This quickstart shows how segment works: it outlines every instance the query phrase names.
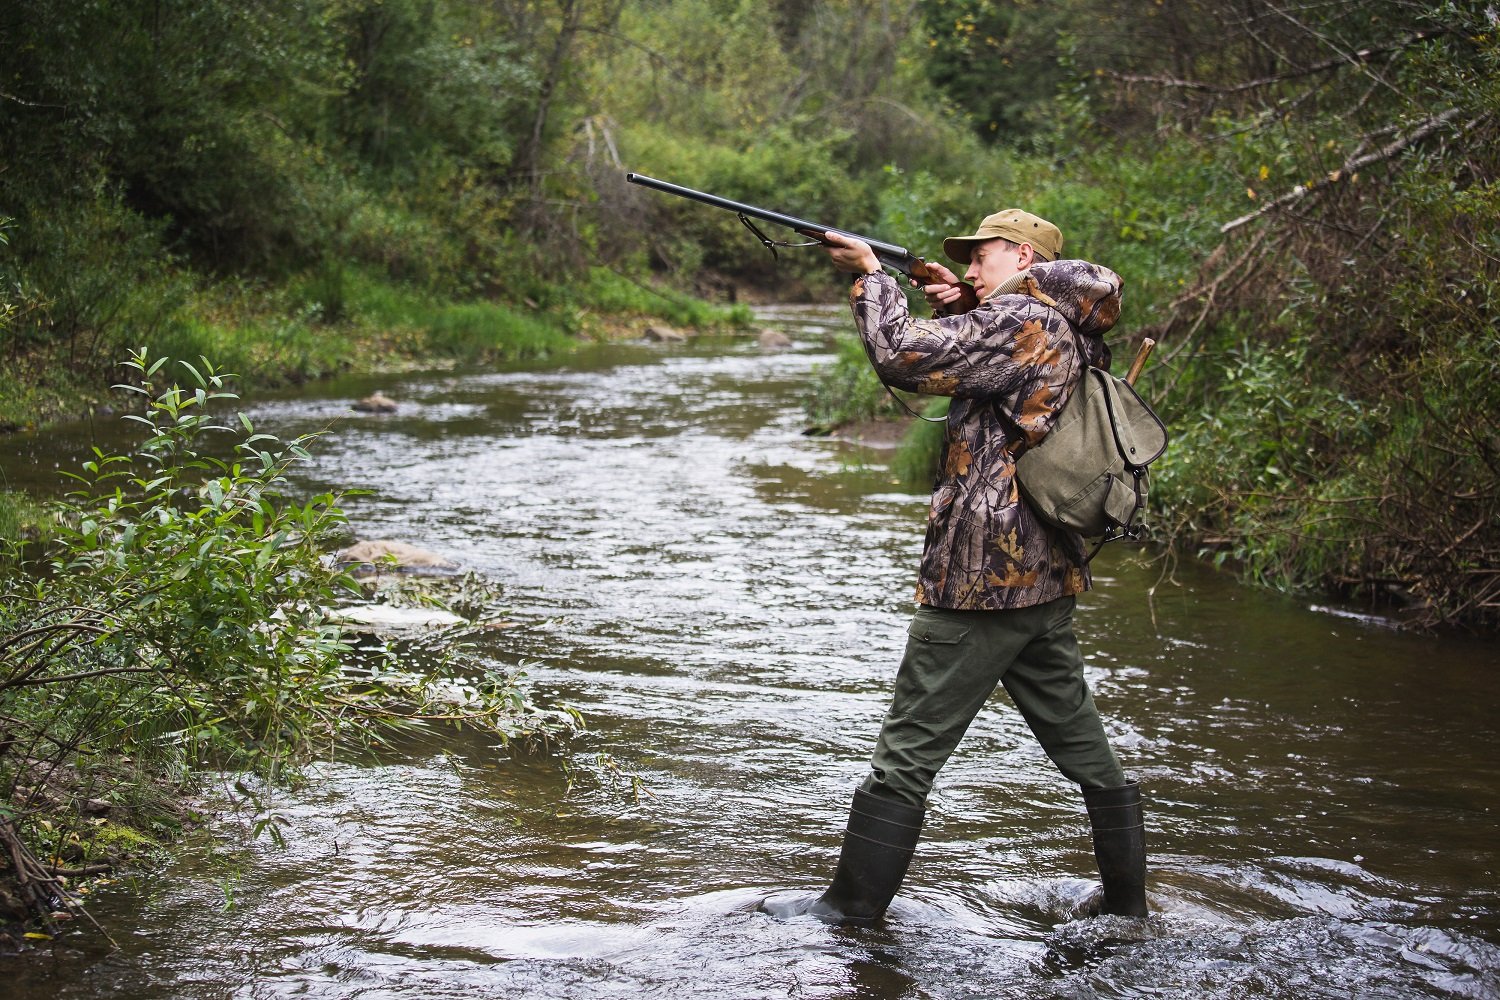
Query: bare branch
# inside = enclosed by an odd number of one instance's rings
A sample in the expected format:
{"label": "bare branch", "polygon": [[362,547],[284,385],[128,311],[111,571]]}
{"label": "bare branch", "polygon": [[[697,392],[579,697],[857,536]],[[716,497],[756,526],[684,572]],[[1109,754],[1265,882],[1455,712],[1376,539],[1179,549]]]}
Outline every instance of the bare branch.
{"label": "bare branch", "polygon": [[0,89],[0,98],[30,108],[40,108],[58,110],[66,110],[66,106],[62,105],[30,101]]}
{"label": "bare branch", "polygon": [[153,672],[151,667],[119,667],[115,668],[105,668],[89,671],[63,675],[50,675],[38,677],[28,674],[19,679],[6,682],[2,687],[5,689],[63,683],[102,676],[149,673]]}
{"label": "bare branch", "polygon": [[1152,84],[1164,87],[1197,91],[1217,95],[1231,95],[1262,88],[1290,80],[1326,72],[1350,65],[1362,65],[1383,54],[1402,50],[1450,33],[1448,29],[1417,33],[1403,40],[1383,46],[1371,47],[1340,54],[1321,62],[1229,86],[1159,75],[1124,74],[1108,70],[1101,71],[1101,75],[1121,82]]}

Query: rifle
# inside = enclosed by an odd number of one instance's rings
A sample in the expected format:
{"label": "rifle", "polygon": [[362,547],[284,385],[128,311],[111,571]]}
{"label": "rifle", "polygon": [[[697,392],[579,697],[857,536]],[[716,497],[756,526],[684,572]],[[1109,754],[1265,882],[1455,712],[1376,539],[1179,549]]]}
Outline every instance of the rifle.
{"label": "rifle", "polygon": [[[929,270],[923,258],[914,255],[905,248],[835,227],[821,224],[631,172],[626,174],[626,181],[737,213],[739,219],[776,258],[778,246],[787,248],[829,244],[823,237],[829,231],[863,241],[870,246],[881,264],[901,273],[919,284],[937,283],[941,280]],[[769,239],[750,219],[759,220],[788,228],[809,239],[807,243],[791,243]]]}

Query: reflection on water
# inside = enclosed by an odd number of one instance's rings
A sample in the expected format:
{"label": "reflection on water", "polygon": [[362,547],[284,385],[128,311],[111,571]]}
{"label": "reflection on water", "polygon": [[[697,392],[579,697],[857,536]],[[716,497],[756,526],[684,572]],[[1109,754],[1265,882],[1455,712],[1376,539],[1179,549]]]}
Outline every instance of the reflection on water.
{"label": "reflection on water", "polygon": [[[580,707],[591,727],[567,756],[516,754],[442,732],[389,760],[327,762],[310,788],[285,796],[289,847],[230,842],[217,859],[195,857],[98,907],[122,948],[106,955],[82,936],[26,958],[0,994],[33,997],[440,998],[505,997],[1383,997],[1500,995],[1500,922],[1495,897],[1500,791],[1496,721],[1485,697],[1500,658],[1483,642],[1402,635],[1179,565],[1174,576],[1130,549],[1107,550],[1078,616],[1092,680],[1122,759],[1148,790],[1153,920],[1073,919],[1094,874],[1084,810],[999,693],[941,777],[913,870],[884,927],[862,932],[767,919],[753,909],[768,892],[820,889],[835,859],[849,794],[864,770],[903,640],[925,501],[891,483],[883,453],[801,435],[800,394],[829,352],[818,313],[776,316],[798,339],[793,351],[767,354],[742,341],[669,348],[616,344],[555,370],[453,373],[353,381],[250,406],[257,423],[285,435],[333,424],[299,485],[345,484],[373,490],[347,504],[361,536],[402,538],[456,557],[502,582],[519,628],[487,639],[497,660],[525,664],[538,697]],[[377,387],[404,404],[393,418],[350,414],[348,403]]]}

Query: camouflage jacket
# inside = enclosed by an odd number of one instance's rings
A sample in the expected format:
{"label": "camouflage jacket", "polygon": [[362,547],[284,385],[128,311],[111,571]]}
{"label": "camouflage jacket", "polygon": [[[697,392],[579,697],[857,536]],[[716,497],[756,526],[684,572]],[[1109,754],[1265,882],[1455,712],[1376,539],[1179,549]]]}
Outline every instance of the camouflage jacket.
{"label": "camouflage jacket", "polygon": [[1108,365],[1108,352],[1100,338],[1115,322],[1121,305],[1120,278],[1110,270],[1077,259],[1033,265],[1013,294],[997,294],[966,314],[928,319],[913,318],[897,280],[881,272],[859,277],[852,286],[851,305],[865,349],[882,380],[898,389],[952,397],[941,464],[933,492],[917,590],[917,602],[952,609],[996,610],[1031,606],[1086,590],[1090,584],[1082,538],[1042,522],[1020,496],[1015,480],[1015,459],[1047,432],[1081,378],[1085,364]]}

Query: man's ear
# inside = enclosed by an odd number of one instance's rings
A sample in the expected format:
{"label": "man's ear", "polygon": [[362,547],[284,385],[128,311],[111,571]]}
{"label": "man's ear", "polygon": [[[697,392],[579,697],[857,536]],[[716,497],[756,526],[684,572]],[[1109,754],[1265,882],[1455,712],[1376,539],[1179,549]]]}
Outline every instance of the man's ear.
{"label": "man's ear", "polygon": [[1023,242],[1018,245],[1018,270],[1025,270],[1038,261],[1038,255],[1033,246],[1027,242]]}

